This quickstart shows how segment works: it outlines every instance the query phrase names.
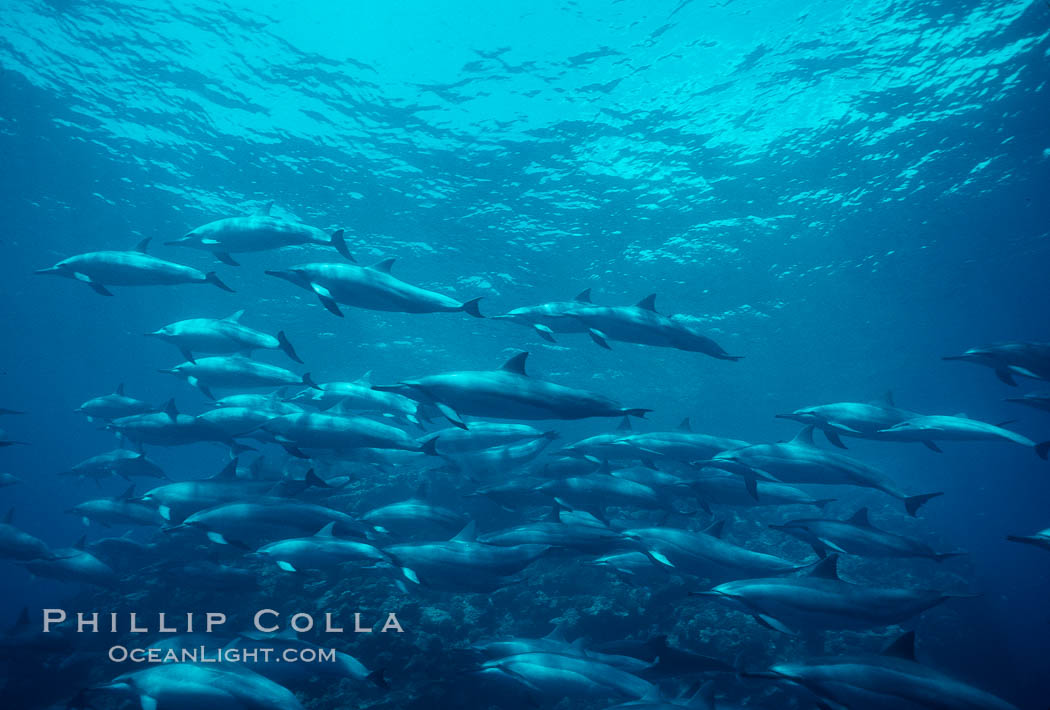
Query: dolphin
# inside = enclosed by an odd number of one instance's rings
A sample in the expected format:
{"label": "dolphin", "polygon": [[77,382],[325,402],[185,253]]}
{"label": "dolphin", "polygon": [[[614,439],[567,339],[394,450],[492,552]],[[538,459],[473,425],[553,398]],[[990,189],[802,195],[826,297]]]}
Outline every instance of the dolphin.
{"label": "dolphin", "polygon": [[125,479],[133,477],[142,477],[166,479],[167,475],[156,463],[148,459],[144,453],[119,448],[90,458],[76,464],[67,472],[60,474],[75,476],[81,479],[88,478],[95,480],[98,484],[102,479],[118,476]]}
{"label": "dolphin", "polygon": [[647,678],[691,678],[715,672],[730,673],[736,671],[732,665],[722,660],[679,648],[670,644],[667,635],[659,634],[643,640],[625,640],[593,645],[587,652],[596,651],[615,654],[623,654],[651,663],[640,675]]}
{"label": "dolphin", "polygon": [[594,342],[603,348],[610,349],[609,340],[677,349],[705,354],[716,359],[738,361],[743,357],[730,355],[714,341],[680,320],[674,320],[657,312],[655,308],[656,294],[650,294],[633,306],[619,307],[609,307],[580,304],[575,308],[567,310],[565,315],[580,321]]}
{"label": "dolphin", "polygon": [[1037,444],[1028,438],[999,426],[961,416],[931,415],[915,417],[899,423],[880,432],[904,440],[967,441],[994,440],[1006,440],[1034,449],[1039,457],[1046,460],[1050,451],[1050,441]]}
{"label": "dolphin", "polygon": [[508,576],[520,572],[548,551],[550,546],[534,544],[503,546],[482,543],[477,540],[475,521],[471,521],[451,540],[443,542],[418,542],[398,544],[383,548],[406,579],[413,584],[452,591],[492,591],[509,583]]}
{"label": "dolphin", "polygon": [[253,556],[273,561],[282,570],[292,572],[303,570],[324,570],[337,568],[343,564],[352,562],[373,565],[380,563],[390,564],[387,555],[380,549],[370,544],[358,541],[345,539],[335,536],[333,532],[336,523],[333,521],[324,526],[319,532],[310,537],[290,538],[266,544],[258,548]]}
{"label": "dolphin", "polygon": [[45,542],[13,526],[14,514],[13,508],[8,511],[0,525],[0,559],[20,560],[47,559],[53,557],[53,553]]}
{"label": "dolphin", "polygon": [[371,509],[361,516],[361,521],[374,526],[401,538],[427,538],[436,534],[436,539],[447,539],[448,535],[462,529],[467,522],[461,513],[433,504],[428,498],[428,487],[424,482],[418,488],[413,498]]}
{"label": "dolphin", "polygon": [[757,497],[757,479],[760,472],[773,477],[773,481],[794,484],[802,483],[834,485],[851,485],[877,489],[903,501],[908,513],[914,517],[919,508],[930,499],[942,494],[936,493],[908,496],[899,489],[894,482],[879,470],[843,455],[819,449],[813,443],[813,424],[801,430],[793,440],[787,443],[759,444],[720,453],[702,464],[742,475],[752,497]]}
{"label": "dolphin", "polygon": [[802,505],[824,507],[835,499],[817,499],[800,489],[784,484],[762,480],[756,480],[757,498],[752,496],[742,487],[738,476],[718,469],[704,467],[697,476],[686,483],[703,506],[707,507],[711,504],[750,507],[759,506]]}
{"label": "dolphin", "polygon": [[282,399],[283,388],[275,392],[268,394],[244,393],[225,396],[214,401],[214,407],[233,407],[267,411],[272,412],[276,415],[296,413],[303,411],[302,407],[295,403],[286,401]]}
{"label": "dolphin", "polygon": [[[896,437],[884,433],[885,430],[902,422],[922,415],[918,413],[896,407],[891,394],[887,393],[881,401],[868,403],[842,402],[801,408],[786,414],[776,414],[777,418],[792,420],[821,429],[830,443],[839,448],[846,449],[840,437],[845,436],[874,440],[897,441]],[[923,444],[939,454],[940,450],[931,440],[923,440]]]}
{"label": "dolphin", "polygon": [[971,348],[960,355],[946,356],[942,360],[956,360],[970,362],[992,368],[999,379],[1010,386],[1016,386],[1015,376],[1046,380],[1050,380],[1050,343],[1024,342],[1008,342],[988,346]]}
{"label": "dolphin", "polygon": [[205,708],[249,710],[303,710],[303,706],[292,692],[275,682],[255,672],[240,667],[234,663],[214,664],[182,663],[164,663],[120,675],[108,683],[91,688],[90,692],[114,693],[136,699],[144,710],[175,710],[183,708]]}
{"label": "dolphin", "polygon": [[[234,458],[220,471],[207,479],[174,482],[156,487],[146,492],[139,500],[156,508],[163,519],[178,524],[197,511],[229,503],[257,498],[273,491],[280,482],[237,478],[238,459]],[[305,476],[304,485],[325,488],[326,483],[318,478],[311,469]]]}
{"label": "dolphin", "polygon": [[499,370],[485,371],[457,371],[402,381],[395,385],[375,387],[381,391],[391,391],[406,395],[421,402],[434,404],[449,421],[460,428],[470,429],[460,415],[469,415],[502,419],[579,419],[591,417],[644,416],[648,409],[626,408],[614,401],[600,395],[536,379],[528,376],[524,370],[528,352],[521,352],[509,359]]}
{"label": "dolphin", "polygon": [[269,387],[292,384],[302,384],[313,388],[317,387],[309,373],[299,376],[281,367],[255,361],[240,355],[232,356],[211,356],[181,363],[173,368],[158,371],[186,379],[188,383],[200,390],[210,399],[215,399],[211,392],[212,387],[237,388],[250,388]]}
{"label": "dolphin", "polygon": [[[508,475],[539,457],[556,436],[556,432],[544,432],[542,437],[519,443],[495,446],[489,448],[452,455],[437,453],[445,460],[445,468],[453,472],[461,474],[476,480],[485,480],[497,475]],[[423,445],[436,449],[441,440],[437,437],[424,440]]]}
{"label": "dolphin", "polygon": [[577,295],[573,301],[547,303],[535,306],[521,307],[500,315],[493,316],[493,319],[505,320],[532,328],[540,337],[549,342],[555,342],[554,333],[581,333],[587,331],[587,327],[581,320],[568,315],[569,311],[591,303],[591,289],[588,288]]}
{"label": "dolphin", "polygon": [[272,205],[271,201],[252,215],[219,219],[198,227],[179,239],[164,243],[170,246],[183,246],[211,252],[219,261],[232,266],[239,266],[231,254],[274,250],[290,246],[311,245],[331,246],[346,258],[350,258],[342,228],[329,234],[317,228],[270,216]]}
{"label": "dolphin", "polygon": [[162,411],[119,418],[112,421],[105,427],[140,445],[146,444],[165,446],[177,446],[209,441],[225,444],[235,453],[251,449],[235,442],[222,430],[196,417],[179,413],[173,400],[168,400]]}
{"label": "dolphin", "polygon": [[538,490],[549,495],[567,507],[588,509],[592,507],[600,510],[607,506],[618,506],[639,509],[669,510],[668,501],[650,486],[625,478],[611,475],[606,466],[605,470],[583,476],[555,479],[541,485]]}
{"label": "dolphin", "polygon": [[107,527],[114,525],[129,525],[158,526],[164,522],[162,518],[154,508],[134,499],[134,484],[117,497],[98,499],[81,502],[68,511],[81,517],[86,526],[91,520],[97,522]]}
{"label": "dolphin", "polygon": [[767,671],[741,673],[745,677],[785,681],[804,688],[819,698],[822,707],[855,710],[882,710],[886,708],[907,708],[917,710],[1019,710],[1015,706],[993,695],[963,683],[918,663],[915,654],[915,631],[909,631],[898,638],[880,655],[848,655],[816,658],[804,663],[785,663],[774,665]]}
{"label": "dolphin", "polygon": [[851,629],[859,630],[899,624],[951,598],[960,596],[933,590],[881,587],[868,584],[851,584],[840,579],[837,572],[838,555],[828,555],[805,576],[789,578],[781,577],[737,580],[721,584],[709,591],[693,594],[714,597],[741,607],[764,627],[791,634],[804,630]]}
{"label": "dolphin", "polygon": [[825,557],[829,550],[839,553],[870,557],[895,558],[907,557],[932,559],[938,562],[966,553],[956,552],[938,553],[925,543],[877,528],[870,523],[867,508],[860,508],[848,520],[826,519],[805,519],[793,520],[781,525],[768,526],[796,537],[811,545],[818,556]]}
{"label": "dolphin", "polygon": [[22,482],[22,479],[10,473],[0,473],[0,488],[3,488],[16,485]]}
{"label": "dolphin", "polygon": [[468,454],[487,449],[546,438],[553,439],[552,434],[528,425],[475,421],[469,424],[469,429],[450,427],[431,432],[422,437],[421,440],[437,439],[437,451],[442,454],[451,455]]}
{"label": "dolphin", "polygon": [[16,410],[5,408],[0,408],[0,415],[18,415],[26,413],[20,410]]}
{"label": "dolphin", "polygon": [[612,461],[631,460],[632,452],[619,442],[630,435],[633,429],[630,419],[625,415],[614,431],[607,433],[590,436],[562,448],[560,452],[563,456],[586,458],[595,463],[599,463],[604,460]]}
{"label": "dolphin", "polygon": [[563,625],[559,625],[543,638],[524,638],[516,637],[482,640],[471,645],[472,650],[489,660],[531,653],[546,653],[584,658],[609,665],[632,674],[639,674],[652,667],[652,663],[627,655],[622,655],[598,652],[587,646],[586,639],[582,637],[570,643],[565,636]]}
{"label": "dolphin", "polygon": [[1046,392],[1040,392],[1038,393],[1030,393],[1026,394],[1021,397],[1007,398],[1006,401],[1022,404],[1041,410],[1050,412],[1050,393]]}
{"label": "dolphin", "polygon": [[811,565],[797,563],[772,555],[753,551],[723,540],[724,521],[716,521],[703,531],[690,531],[676,528],[660,527],[628,529],[621,533],[625,539],[633,542],[636,548],[651,556],[654,561],[683,573],[705,577],[731,577],[752,573],[785,574],[803,569]]}
{"label": "dolphin", "polygon": [[33,273],[44,275],[55,275],[84,282],[100,295],[113,296],[106,286],[128,286],[171,285],[187,283],[209,283],[225,291],[234,292],[213,272],[205,273],[191,267],[167,261],[146,254],[150,238],[141,241],[134,251],[103,251],[80,254],[61,261],[52,267],[38,270]]}
{"label": "dolphin", "polygon": [[478,541],[483,543],[504,546],[527,544],[549,545],[553,548],[574,550],[586,553],[601,553],[622,545],[623,541],[618,533],[597,520],[562,519],[562,506],[556,502],[551,513],[547,520],[529,523],[479,536]]}
{"label": "dolphin", "polygon": [[230,544],[245,550],[255,550],[261,542],[292,538],[314,533],[333,522],[339,533],[360,536],[364,533],[364,527],[352,517],[339,511],[318,505],[281,499],[261,499],[256,501],[227,503],[199,511],[187,517],[180,526],[174,526],[168,530],[187,528],[203,531],[211,542],[219,544]]}
{"label": "dolphin", "polygon": [[115,588],[120,580],[115,571],[90,552],[85,550],[85,538],[82,537],[74,547],[55,549],[49,557],[40,557],[18,562],[34,576],[51,578],[61,581],[76,582],[109,588]]}
{"label": "dolphin", "polygon": [[1023,536],[1011,535],[1007,536],[1007,540],[1020,543],[1028,544],[1050,550],[1050,527],[1030,536]]}
{"label": "dolphin", "polygon": [[298,403],[311,405],[322,410],[328,410],[338,405],[345,410],[372,411],[388,415],[396,415],[416,425],[420,424],[419,402],[395,393],[383,392],[373,389],[370,379],[371,375],[367,374],[355,382],[332,382],[322,383],[316,388],[308,388],[292,396],[288,401],[294,404]]}
{"label": "dolphin", "polygon": [[553,698],[597,698],[620,697],[633,698],[652,697],[656,689],[653,684],[615,666],[581,655],[567,655],[556,653],[533,652],[514,655],[487,661],[482,665],[482,671],[505,675],[521,684],[525,688],[541,695]]}
{"label": "dolphin", "polygon": [[390,271],[395,259],[387,259],[370,266],[361,266],[355,263],[314,263],[299,265],[283,271],[269,270],[265,273],[288,281],[316,294],[324,307],[336,316],[343,317],[339,304],[372,310],[408,313],[465,312],[474,317],[483,318],[478,305],[480,297],[460,302],[448,296],[412,285],[393,276]]}
{"label": "dolphin", "polygon": [[90,422],[96,419],[109,420],[140,414],[144,414],[157,411],[156,407],[146,402],[126,396],[124,385],[122,382],[112,394],[90,398],[73,411],[86,415]]}
{"label": "dolphin", "polygon": [[259,430],[281,445],[291,454],[300,458],[307,458],[302,449],[311,448],[343,451],[358,448],[372,448],[393,449],[433,454],[433,440],[421,445],[399,428],[361,416],[349,416],[336,409],[333,413],[305,412],[271,418],[260,426]]}
{"label": "dolphin", "polygon": [[194,362],[193,352],[220,354],[238,353],[248,354],[257,349],[281,350],[291,359],[301,364],[303,363],[282,329],[275,337],[248,327],[239,322],[245,310],[239,310],[223,319],[199,318],[177,321],[145,335],[158,338],[176,346],[187,361]]}
{"label": "dolphin", "polygon": [[280,415],[276,411],[243,407],[218,407],[197,415],[197,421],[224,433],[231,438],[247,436],[258,430],[260,426]]}
{"label": "dolphin", "polygon": [[748,442],[693,432],[688,417],[680,423],[677,431],[641,433],[628,435],[614,441],[614,446],[622,446],[630,450],[633,458],[648,460],[659,460],[663,459],[687,463],[692,461],[711,458],[721,452],[748,446]]}

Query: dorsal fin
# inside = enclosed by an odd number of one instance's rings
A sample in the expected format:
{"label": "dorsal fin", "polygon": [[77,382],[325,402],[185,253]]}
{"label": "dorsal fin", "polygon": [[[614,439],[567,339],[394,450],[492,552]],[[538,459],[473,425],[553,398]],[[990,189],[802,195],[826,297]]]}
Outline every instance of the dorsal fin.
{"label": "dorsal fin", "polygon": [[815,446],[813,438],[814,425],[809,425],[800,430],[796,436],[790,442],[794,444],[802,444],[810,446]]}
{"label": "dorsal fin", "polygon": [[556,498],[553,503],[551,512],[549,517],[549,521],[557,523],[561,521],[560,514],[565,508]]}
{"label": "dorsal fin", "polygon": [[418,485],[414,494],[414,498],[418,500],[426,500],[429,496],[429,481],[423,479]]}
{"label": "dorsal fin", "polygon": [[6,524],[13,524],[15,508],[11,507],[7,512],[4,518],[3,522]]}
{"label": "dorsal fin", "polygon": [[915,648],[915,631],[910,631],[903,634],[890,644],[882,651],[882,655],[895,658],[912,661],[916,661]]}
{"label": "dorsal fin", "polygon": [[119,497],[118,500],[128,500],[132,498],[134,494],[135,484],[131,484]]}
{"label": "dorsal fin", "polygon": [[567,638],[565,634],[565,624],[563,622],[556,625],[553,630],[543,637],[544,639],[557,642],[567,642]]}
{"label": "dorsal fin", "polygon": [[395,258],[388,258],[371,265],[371,268],[380,272],[389,274],[395,261]]}
{"label": "dorsal fin", "polygon": [[252,214],[254,216],[269,216],[271,212],[273,205],[273,201],[269,201],[256,209]]}
{"label": "dorsal fin", "polygon": [[151,237],[147,237],[139,242],[135,247],[135,251],[141,253],[146,254],[148,251],[149,244],[151,240]]}
{"label": "dorsal fin", "polygon": [[73,546],[74,549],[82,551],[86,549],[86,533],[79,538],[79,539]]}
{"label": "dorsal fin", "polygon": [[693,431],[691,425],[690,418],[686,416],[681,422],[678,427],[678,431],[691,433]]}
{"label": "dorsal fin", "polygon": [[838,554],[831,554],[817,563],[810,571],[809,576],[819,578],[836,580],[840,580],[837,571]]}
{"label": "dorsal fin", "polygon": [[601,460],[601,463],[597,471],[599,473],[607,475],[611,475],[612,471],[611,465],[608,459],[606,458]]}
{"label": "dorsal fin", "polygon": [[122,382],[123,383],[119,383],[114,393],[120,396],[124,396],[125,392],[124,383]]}
{"label": "dorsal fin", "polygon": [[703,533],[719,538],[723,537],[725,525],[725,519],[715,521],[702,530]]}
{"label": "dorsal fin", "polygon": [[529,354],[527,351],[523,351],[510,358],[502,365],[500,369],[505,371],[510,372],[524,376],[528,376],[525,370],[525,363]]}
{"label": "dorsal fin", "polygon": [[244,309],[240,309],[223,319],[224,320],[236,323],[239,322],[245,311]]}
{"label": "dorsal fin", "polygon": [[576,654],[582,656],[586,656],[586,647],[587,637],[582,636],[570,644],[571,650]]}
{"label": "dorsal fin", "polygon": [[578,302],[585,303],[592,303],[591,288],[587,288],[575,296],[574,300]]}
{"label": "dorsal fin", "polygon": [[868,515],[868,510],[866,507],[862,507],[855,512],[847,521],[848,522],[858,526],[871,527]]}
{"label": "dorsal fin", "polygon": [[173,421],[177,419],[179,413],[175,404],[174,398],[167,400],[164,406],[163,410]]}
{"label": "dorsal fin", "polygon": [[359,378],[358,378],[357,382],[363,385],[371,385],[372,379],[373,370],[368,370]]}
{"label": "dorsal fin", "polygon": [[[236,457],[228,462],[224,468],[213,476],[212,475],[212,480],[233,480],[237,478],[236,474],[238,466],[238,458]],[[259,457],[259,462],[263,457]]]}
{"label": "dorsal fin", "polygon": [[452,541],[463,542],[474,542],[476,539],[476,522],[472,519],[457,535],[452,538]]}
{"label": "dorsal fin", "polygon": [[624,417],[616,428],[616,432],[628,432],[633,431],[633,427],[629,417],[625,416]]}
{"label": "dorsal fin", "polygon": [[877,401],[877,403],[884,405],[888,407],[896,407],[892,390],[887,390]]}
{"label": "dorsal fin", "polygon": [[651,293],[636,303],[636,307],[654,312],[656,311],[655,304],[656,293]]}
{"label": "dorsal fin", "polygon": [[319,530],[315,535],[317,537],[334,537],[334,527],[337,521],[332,521]]}
{"label": "dorsal fin", "polygon": [[902,659],[905,661],[916,661],[916,631],[909,631],[898,636],[897,641],[886,646],[882,651],[882,655],[887,655],[893,659]]}

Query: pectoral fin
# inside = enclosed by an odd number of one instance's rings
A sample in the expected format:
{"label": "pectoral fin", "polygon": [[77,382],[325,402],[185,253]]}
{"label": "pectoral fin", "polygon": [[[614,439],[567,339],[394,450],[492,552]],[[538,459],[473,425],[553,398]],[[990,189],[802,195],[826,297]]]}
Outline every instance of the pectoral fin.
{"label": "pectoral fin", "polygon": [[795,635],[795,632],[777,619],[766,614],[757,614],[755,617],[756,621],[762,625],[773,630],[790,635]]}
{"label": "pectoral fin", "polygon": [[545,325],[539,324],[532,324],[532,328],[536,331],[539,336],[548,342],[555,343],[556,341],[553,335],[552,329]]}
{"label": "pectoral fin", "polygon": [[214,256],[221,262],[228,265],[233,266],[240,266],[240,264],[232,258],[232,256],[227,252],[213,252]]}
{"label": "pectoral fin", "polygon": [[588,329],[588,333],[593,341],[602,348],[612,350],[608,343],[606,335],[599,330],[592,328]]}
{"label": "pectoral fin", "polygon": [[318,284],[311,282],[310,287],[318,296],[323,306],[331,313],[339,317],[344,317],[336,302],[328,289]]}
{"label": "pectoral fin", "polygon": [[454,425],[467,431],[468,427],[462,420],[456,411],[447,405],[439,402],[435,405],[443,416],[447,419]]}

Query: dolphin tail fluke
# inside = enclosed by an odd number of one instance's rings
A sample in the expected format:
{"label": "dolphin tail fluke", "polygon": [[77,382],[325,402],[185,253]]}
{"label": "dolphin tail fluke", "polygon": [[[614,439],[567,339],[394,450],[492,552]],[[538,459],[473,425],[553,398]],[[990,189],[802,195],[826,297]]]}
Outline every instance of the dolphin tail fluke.
{"label": "dolphin tail fluke", "polygon": [[366,680],[374,684],[381,689],[388,690],[390,686],[384,676],[384,669],[379,669],[366,675]]}
{"label": "dolphin tail fluke", "polygon": [[278,332],[277,337],[280,349],[293,360],[298,363],[302,364],[303,360],[298,356],[293,346],[283,330]]}
{"label": "dolphin tail fluke", "polygon": [[234,293],[235,291],[224,283],[215,272],[208,272],[205,276],[205,282],[209,283],[227,292]]}
{"label": "dolphin tail fluke", "polygon": [[476,318],[484,318],[484,317],[479,308],[479,303],[482,297],[476,297],[478,298],[471,299],[462,303],[461,310]]}
{"label": "dolphin tail fluke", "polygon": [[1035,450],[1037,454],[1041,459],[1046,460],[1048,459],[1048,455],[1050,455],[1050,441],[1045,441],[1040,443],[1035,446]]}
{"label": "dolphin tail fluke", "polygon": [[905,507],[910,516],[915,517],[917,512],[920,507],[933,498],[943,495],[943,492],[935,492],[933,493],[917,495],[904,498]]}
{"label": "dolphin tail fluke", "polygon": [[332,232],[331,236],[331,245],[336,249],[338,253],[350,262],[356,262],[349,250],[345,241],[344,233],[344,229],[339,229]]}
{"label": "dolphin tail fluke", "polygon": [[622,414],[639,418],[645,418],[645,415],[654,410],[643,408],[630,408],[622,411]]}

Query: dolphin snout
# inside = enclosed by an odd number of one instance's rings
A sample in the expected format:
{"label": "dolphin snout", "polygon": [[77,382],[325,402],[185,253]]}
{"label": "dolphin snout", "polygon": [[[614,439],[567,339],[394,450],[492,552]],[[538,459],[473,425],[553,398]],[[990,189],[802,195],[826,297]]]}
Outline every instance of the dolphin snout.
{"label": "dolphin snout", "polygon": [[58,267],[54,266],[36,270],[33,273],[36,275],[40,275],[57,274],[61,271]]}

